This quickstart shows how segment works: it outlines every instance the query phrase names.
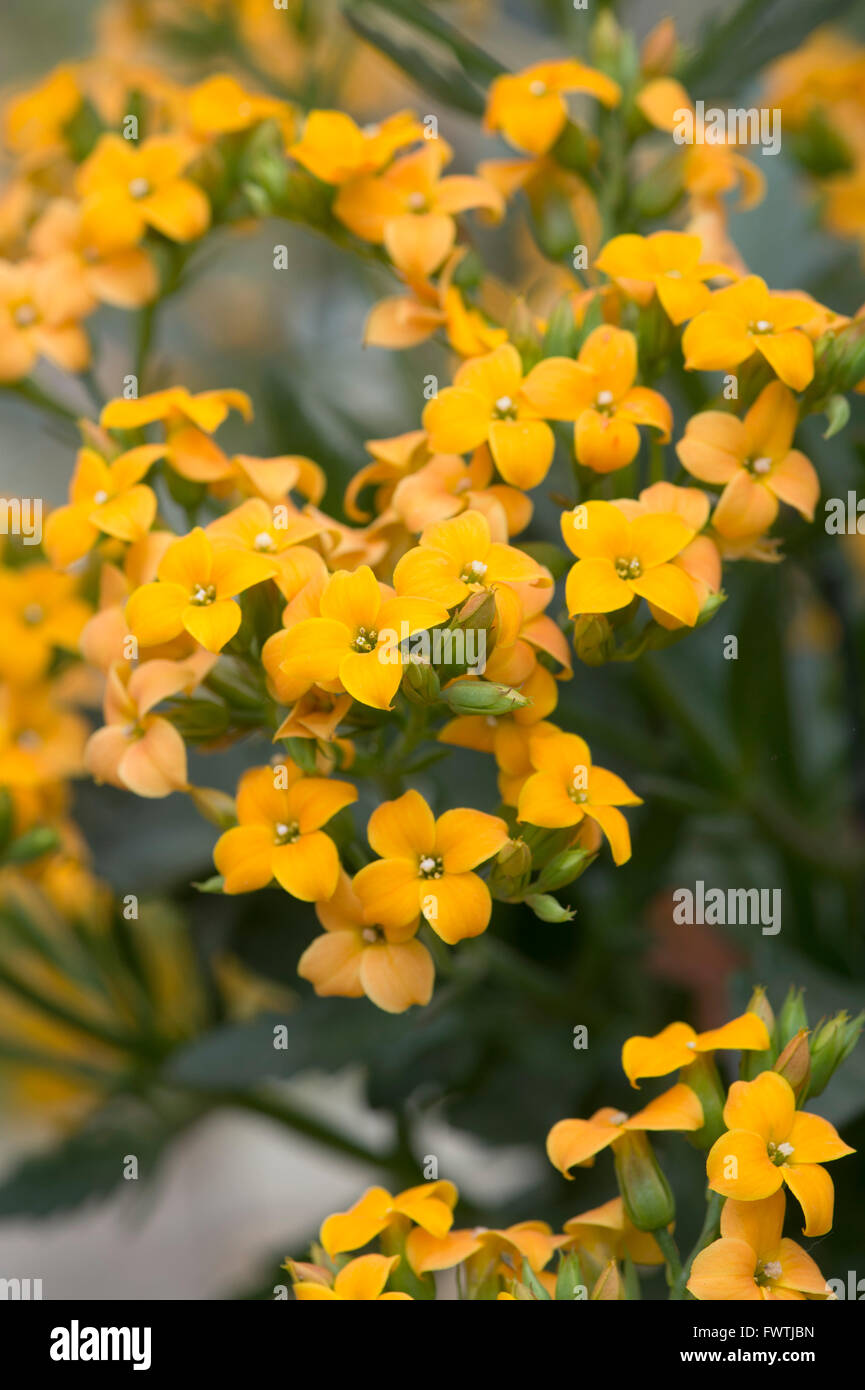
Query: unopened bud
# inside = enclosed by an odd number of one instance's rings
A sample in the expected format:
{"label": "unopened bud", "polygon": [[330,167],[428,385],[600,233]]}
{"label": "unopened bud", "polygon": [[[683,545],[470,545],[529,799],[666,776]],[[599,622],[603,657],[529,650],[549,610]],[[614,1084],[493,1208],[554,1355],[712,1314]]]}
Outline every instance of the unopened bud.
{"label": "unopened bud", "polygon": [[579,1254],[575,1249],[562,1255],[557,1275],[555,1294],[556,1301],[574,1301],[578,1293],[584,1286],[583,1274]]}
{"label": "unopened bud", "polygon": [[582,615],[574,621],[574,646],[577,657],[585,664],[592,667],[604,664],[609,660],[612,649],[612,630],[608,619],[602,615]]}
{"label": "unopened bud", "polygon": [[812,1097],[820,1095],[836,1070],[848,1057],[857,1043],[865,1022],[865,1011],[852,1018],[844,1010],[816,1028],[811,1040],[811,1075],[808,1095]]}
{"label": "unopened bud", "polygon": [[404,668],[401,686],[403,693],[410,702],[419,705],[434,705],[441,697],[441,687],[439,678],[435,671],[429,664],[418,661],[409,660]]}
{"label": "unopened bud", "polygon": [[6,846],[3,861],[8,864],[21,864],[34,860],[57,850],[61,844],[57,830],[46,826],[36,826]]}
{"label": "unopened bud", "polygon": [[791,986],[786,997],[778,1018],[777,1033],[777,1040],[779,1048],[784,1048],[791,1039],[801,1030],[807,1030],[809,1026],[804,1003],[803,989]]}
{"label": "unopened bud", "polygon": [[229,713],[223,701],[203,698],[184,698],[167,710],[165,716],[178,731],[184,739],[193,742],[206,742],[219,737],[225,732],[229,724]]}
{"label": "unopened bud", "polygon": [[809,1031],[803,1028],[789,1041],[780,1054],[773,1069],[785,1078],[791,1086],[798,1101],[806,1096],[810,1079],[810,1053],[808,1041]]}
{"label": "unopened bud", "polygon": [[454,682],[443,691],[443,698],[455,715],[467,715],[480,714],[494,716],[510,713],[531,703],[529,699],[511,687],[475,679],[467,679]]}
{"label": "unopened bud", "polygon": [[671,17],[665,17],[647,35],[640,50],[640,67],[643,74],[648,77],[667,75],[673,68],[677,45],[677,39],[675,23]]}
{"label": "unopened bud", "polygon": [[208,821],[221,829],[232,828],[237,822],[236,805],[233,797],[215,788],[189,786],[188,792],[193,803],[201,815]]}
{"label": "unopened bud", "polygon": [[637,1229],[651,1232],[667,1228],[675,1217],[675,1204],[669,1184],[658,1163],[647,1135],[643,1131],[625,1130],[613,1146],[615,1168],[620,1191],[628,1217]]}
{"label": "unopened bud", "polygon": [[585,849],[580,847],[567,850],[553,857],[541,871],[534,886],[537,892],[542,893],[554,892],[575,881],[589,866],[595,856]]}
{"label": "unopened bud", "polygon": [[620,1272],[616,1261],[611,1259],[603,1268],[593,1288],[591,1295],[591,1301],[620,1301],[623,1297],[623,1286]]}

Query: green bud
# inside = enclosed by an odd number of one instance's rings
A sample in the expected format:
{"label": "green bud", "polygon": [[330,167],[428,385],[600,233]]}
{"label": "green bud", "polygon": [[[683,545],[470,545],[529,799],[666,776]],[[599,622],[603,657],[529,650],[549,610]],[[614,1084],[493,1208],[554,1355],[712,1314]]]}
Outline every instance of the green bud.
{"label": "green bud", "polygon": [[442,692],[443,698],[452,712],[457,715],[467,715],[480,714],[494,716],[510,713],[531,703],[529,699],[510,687],[476,679],[466,679],[454,682]]}
{"label": "green bud", "polygon": [[218,789],[190,786],[189,791],[190,798],[198,811],[204,818],[221,829],[229,829],[237,824],[236,806],[234,798]]}
{"label": "green bud", "polygon": [[611,1259],[607,1263],[602,1270],[592,1290],[591,1301],[620,1301],[623,1297],[623,1287],[620,1272],[616,1261]]}
{"label": "green bud", "polygon": [[307,775],[315,775],[317,771],[316,754],[316,741],[308,738],[291,737],[284,740],[285,747],[291,760]]}
{"label": "green bud", "polygon": [[851,406],[846,396],[834,393],[826,403],[825,412],[827,419],[827,428],[823,434],[823,438],[828,440],[843,430],[850,418]]}
{"label": "green bud", "polygon": [[221,736],[228,729],[229,719],[229,712],[222,700],[188,697],[174,703],[166,711],[165,716],[185,740],[192,742],[208,742]]}
{"label": "green bud", "polygon": [[576,324],[570,295],[565,295],[556,304],[550,316],[542,347],[544,357],[556,356],[571,357],[575,355],[576,347]]}
{"label": "green bud", "polygon": [[804,993],[802,989],[791,985],[778,1018],[777,1033],[777,1043],[780,1048],[784,1048],[789,1041],[801,1030],[807,1030],[809,1026],[804,1003]]}
{"label": "green bud", "polygon": [[583,848],[574,848],[555,855],[541,871],[533,887],[540,894],[555,892],[578,879],[596,857]]}
{"label": "green bud", "polygon": [[489,886],[493,897],[505,901],[521,900],[523,892],[528,882],[532,863],[531,848],[521,839],[512,839],[505,844],[494,860],[489,880]]}
{"label": "green bud", "polygon": [[[771,1044],[769,1049],[760,1052],[751,1050],[742,1052],[739,1073],[741,1080],[751,1080],[764,1071],[772,1067],[776,1054],[775,1046]],[[756,1014],[766,1026],[770,1039],[774,1039],[776,1028],[776,1019],[764,987],[756,986],[747,1007],[747,1011]]]}
{"label": "green bud", "polygon": [[677,153],[656,163],[649,175],[637,182],[633,192],[634,205],[641,216],[647,218],[664,217],[681,199],[684,189],[684,165],[681,153]]}
{"label": "green bud", "polygon": [[613,1146],[616,1176],[627,1214],[637,1229],[651,1232],[667,1228],[675,1217],[675,1204],[669,1184],[658,1163],[648,1137],[644,1132],[625,1130]]}
{"label": "green bud", "polygon": [[708,1150],[726,1129],[723,1112],[726,1096],[713,1057],[707,1053],[697,1053],[692,1063],[679,1072],[679,1081],[689,1086],[697,1095],[703,1109],[704,1123],[700,1129],[685,1136],[697,1148]]}
{"label": "green bud", "polygon": [[801,1029],[785,1046],[775,1063],[774,1070],[785,1078],[793,1090],[798,1103],[807,1095],[810,1078],[810,1053],[808,1041],[809,1033],[807,1029]]}
{"label": "green bud", "polygon": [[20,864],[32,861],[58,849],[60,845],[60,839],[57,830],[46,826],[36,826],[7,845],[3,858],[6,864]]}
{"label": "green bud", "polygon": [[555,1301],[573,1301],[585,1287],[578,1251],[574,1250],[561,1254],[556,1283],[555,1296]]}
{"label": "green bud", "polygon": [[405,665],[401,684],[402,692],[410,702],[419,705],[429,705],[437,703],[441,695],[441,685],[438,675],[430,665],[418,661],[410,660]]}
{"label": "green bud", "polygon": [[266,216],[284,203],[288,187],[288,163],[282,150],[282,137],[275,121],[265,121],[256,127],[246,144],[240,163],[240,179],[255,211]]}
{"label": "green bud", "polygon": [[526,896],[525,901],[537,918],[547,923],[563,923],[573,920],[574,914],[573,910],[565,908],[556,898],[547,894],[540,894],[534,893]]}
{"label": "green bud", "polygon": [[522,1262],[521,1281],[530,1291],[535,1300],[544,1301],[551,1301],[550,1295],[538,1279],[525,1257]]}
{"label": "green bud", "polygon": [[0,855],[8,843],[14,828],[14,803],[10,792],[5,788],[0,787]]}
{"label": "green bud", "polygon": [[811,1074],[808,1092],[809,1098],[820,1095],[836,1070],[848,1057],[857,1043],[865,1022],[865,1010],[852,1018],[843,1010],[826,1022],[819,1025],[812,1036],[810,1045],[811,1059]]}
{"label": "green bud", "polygon": [[611,625],[604,615],[583,615],[576,618],[574,624],[574,645],[577,658],[590,667],[600,666],[609,660],[613,649],[613,641]]}

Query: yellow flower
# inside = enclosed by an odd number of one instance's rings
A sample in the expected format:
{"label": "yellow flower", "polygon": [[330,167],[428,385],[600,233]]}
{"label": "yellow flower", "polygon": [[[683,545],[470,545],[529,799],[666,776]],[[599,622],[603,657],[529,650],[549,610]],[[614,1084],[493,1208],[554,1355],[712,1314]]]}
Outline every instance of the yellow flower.
{"label": "yellow flower", "polygon": [[663,1264],[664,1257],[652,1233],[638,1230],[629,1219],[625,1210],[623,1199],[619,1196],[564,1223],[564,1231],[570,1237],[566,1249],[574,1248],[589,1255],[599,1265],[628,1256],[635,1264],[651,1266]]}
{"label": "yellow flower", "polygon": [[144,248],[134,246],[111,250],[102,249],[93,243],[84,224],[81,205],[67,199],[59,198],[52,201],[31,230],[28,245],[34,257],[41,261],[66,252],[66,273],[71,283],[79,283],[81,295],[123,308],[136,308],[154,299],[159,287],[159,279],[155,262]]}
{"label": "yellow flower", "polygon": [[628,1039],[622,1048],[622,1067],[632,1086],[636,1087],[641,1078],[663,1076],[675,1070],[690,1066],[699,1054],[724,1049],[766,1050],[770,1045],[769,1034],[763,1021],[754,1013],[747,1012],[722,1026],[699,1034],[687,1023],[673,1022],[654,1037],[637,1035]]}
{"label": "yellow flower", "polygon": [[716,277],[736,279],[736,272],[722,263],[702,260],[703,249],[700,237],[679,232],[659,231],[646,237],[630,234],[616,236],[606,243],[595,262],[596,267],[611,277],[639,304],[647,305],[655,293],[671,323],[678,325],[705,308],[710,298],[710,291],[705,282]]}
{"label": "yellow flower", "polygon": [[54,565],[64,568],[80,560],[103,534],[125,542],[134,542],[148,532],[156,515],[157,501],[152,489],[141,482],[153,463],[165,454],[164,446],[142,445],[123,453],[109,461],[91,447],[84,447],[79,452],[69,491],[70,504],[54,510],[46,521],[44,537],[45,550]]}
{"label": "yellow flower", "polygon": [[450,809],[436,820],[423,797],[412,789],[396,800],[382,803],[371,815],[368,826],[368,841],[379,859],[360,870],[354,880],[354,889],[363,903],[365,920],[395,929],[413,923],[420,912],[448,945],[483,933],[489,922],[493,905],[487,885],[473,870],[500,850],[508,838],[507,825],[500,818],[469,809]]}
{"label": "yellow flower", "polygon": [[456,517],[427,526],[421,535],[419,545],[406,553],[395,566],[393,578],[398,593],[417,593],[451,608],[479,591],[522,581],[549,588],[552,582],[548,572],[523,551],[492,539],[488,520],[481,512],[469,510]]}
{"label": "yellow flower", "polygon": [[301,139],[291,147],[289,153],[319,179],[328,184],[342,184],[360,176],[375,173],[387,163],[399,149],[422,138],[425,131],[412,112],[406,111],[396,113],[382,122],[361,128],[343,111],[312,110],[307,117]]}
{"label": "yellow flower", "polygon": [[529,740],[531,762],[535,770],[519,791],[518,820],[546,828],[563,828],[578,825],[586,815],[597,823],[609,842],[616,865],[626,862],[631,852],[630,837],[626,818],[617,808],[622,805],[638,805],[643,803],[615,773],[592,765],[591,754],[585,740],[574,734],[546,729]]}
{"label": "yellow flower", "polygon": [[624,1137],[630,1132],[679,1131],[692,1132],[701,1128],[703,1121],[702,1107],[695,1093],[686,1085],[679,1083],[653,1100],[638,1113],[630,1117],[624,1112],[607,1106],[595,1112],[589,1120],[565,1119],[554,1125],[547,1138],[547,1153],[553,1165],[568,1178],[572,1176],[568,1170],[575,1166],[590,1165],[596,1154]]}
{"label": "yellow flower", "polygon": [[723,370],[736,367],[759,353],[768,363],[778,378],[793,390],[802,392],[815,375],[813,346],[803,327],[815,317],[814,301],[788,294],[772,293],[760,277],[751,275],[712,294],[707,307],[694,318],[684,331],[682,343],[686,369]]}
{"label": "yellow flower", "polygon": [[253,768],[242,775],[237,792],[238,825],[223,833],[214,849],[214,863],[224,878],[224,891],[232,895],[265,887],[274,878],[291,895],[309,903],[331,898],[336,890],[339,876],[339,859],[336,846],[322,828],[335,814],[357,800],[357,791],[350,783],[303,776],[294,764]]}
{"label": "yellow flower", "polygon": [[294,1284],[295,1298],[299,1301],[412,1301],[410,1295],[400,1292],[382,1292],[394,1267],[399,1262],[400,1256],[387,1257],[371,1253],[351,1261],[336,1274],[332,1287],[318,1282],[301,1281]]}
{"label": "yellow flower", "polygon": [[727,1199],[721,1214],[721,1237],[696,1255],[686,1287],[696,1299],[715,1301],[792,1301],[826,1297],[830,1291],[814,1260],[793,1240],[782,1237],[786,1203],[782,1190],[764,1199],[751,1202]]}
{"label": "yellow flower", "polygon": [[532,369],[522,388],[528,402],[548,419],[574,421],[574,447],[577,461],[603,474],[627,465],[637,454],[640,441],[637,425],[648,425],[659,431],[661,443],[669,440],[672,428],[672,413],[666,400],[657,392],[634,384],[637,373],[637,343],[633,334],[605,323],[592,331],[583,343],[576,361],[561,357],[545,358]]}
{"label": "yellow flower", "polygon": [[464,363],[455,374],[453,386],[444,389],[426,405],[422,422],[429,436],[429,446],[433,453],[462,454],[487,442],[498,470],[506,482],[523,489],[534,487],[546,476],[553,458],[555,442],[551,428],[541,416],[546,412],[535,407],[524,390],[532,375],[524,381],[520,355],[511,343],[503,343],[492,352]]}
{"label": "yellow flower", "polygon": [[404,657],[399,645],[407,636],[448,620],[447,608],[427,598],[389,597],[368,566],[364,565],[352,573],[342,570],[331,576],[320,597],[320,616],[303,620],[289,628],[283,639],[281,669],[301,685],[337,681],[359,702],[381,709],[389,709],[401,681]]}
{"label": "yellow flower", "polygon": [[44,357],[66,372],[82,372],[90,362],[90,344],[79,320],[95,307],[95,300],[74,273],[74,265],[66,254],[60,254],[43,261],[0,262],[0,382],[16,381],[30,374],[39,359]]}
{"label": "yellow flower", "polygon": [[512,146],[533,155],[545,154],[557,140],[568,120],[568,109],[564,94],[572,92],[589,93],[608,107],[617,106],[621,98],[621,90],[617,83],[604,74],[574,59],[536,64],[514,75],[509,74],[496,78],[490,86],[484,124],[489,132],[500,131]]}
{"label": "yellow flower", "polygon": [[219,428],[231,410],[237,410],[247,422],[253,414],[249,397],[243,392],[231,389],[213,390],[192,395],[186,388],[178,386],[132,399],[117,398],[109,402],[101,412],[100,423],[105,430],[136,430],[158,421],[164,423],[166,439],[165,457],[174,470],[192,481],[208,484],[234,478],[237,468],[209,437]]}
{"label": "yellow flower", "polygon": [[212,75],[185,93],[185,112],[191,132],[196,137],[217,136],[246,129],[268,119],[276,121],[286,144],[291,140],[294,126],[294,112],[288,103],[275,98],[248,91],[230,74],[221,73]]}
{"label": "yellow flower", "polygon": [[407,1229],[410,1222],[438,1239],[450,1232],[453,1220],[453,1211],[458,1195],[454,1185],[446,1181],[433,1181],[411,1188],[395,1196],[380,1187],[372,1187],[346,1212],[332,1215],[325,1220],[320,1230],[320,1243],[330,1257],[363,1247],[393,1224]]}
{"label": "yellow flower", "polygon": [[125,662],[116,662],[108,672],[104,708],[105,726],[91,735],[85,750],[86,767],[96,781],[125,788],[142,797],[159,798],[187,787],[187,764],[185,744],[178,730],[165,718],[151,712],[157,703],[182,692],[189,693],[200,683],[214,659],[208,656],[205,663],[195,658],[185,663],[161,659],[146,661],[134,670]]}
{"label": "yellow flower", "polygon": [[707,1157],[708,1186],[722,1195],[746,1202],[770,1197],[786,1183],[798,1200],[805,1216],[804,1233],[808,1236],[822,1236],[831,1229],[834,1203],[833,1181],[821,1164],[855,1152],[841,1140],[831,1123],[809,1112],[797,1111],[794,1093],[787,1080],[774,1071],[765,1071],[752,1082],[733,1082],[722,1114],[729,1130],[716,1141]]}
{"label": "yellow flower", "polygon": [[797,400],[781,382],[775,381],[766,386],[742,420],[726,412],[704,411],[691,418],[676,451],[685,469],[705,483],[723,486],[723,493],[712,515],[712,526],[725,539],[735,540],[762,535],[776,519],[780,500],[794,507],[807,519],[812,521],[819,496],[819,479],[815,469],[805,455],[791,447],[798,417]]}
{"label": "yellow flower", "polygon": [[241,620],[241,609],[233,599],[248,588],[272,578],[277,566],[267,557],[213,545],[203,530],[197,527],[187,536],[174,542],[164,553],[158,567],[158,581],[144,585],[134,591],[126,605],[126,617],[131,633],[146,647],[171,641],[185,630],[209,651],[218,652],[237,633]]}
{"label": "yellow flower", "polygon": [[635,597],[641,597],[686,625],[694,626],[700,611],[695,588],[682,569],[670,563],[693,538],[694,531],[678,515],[647,513],[629,522],[615,505],[595,500],[562,515],[562,532],[569,549],[579,558],[567,578],[566,597],[569,615],[612,612],[628,606]]}
{"label": "yellow flower", "polygon": [[176,242],[188,242],[202,235],[210,225],[211,211],[207,195],[183,173],[196,151],[186,140],[171,135],[154,136],[135,144],[115,134],[104,134],[77,173],[76,190],[82,201],[82,225],[85,237],[99,250],[110,251],[136,245],[150,227]]}
{"label": "yellow flower", "polygon": [[23,684],[35,681],[46,673],[56,648],[75,652],[85,623],[91,615],[91,608],[78,594],[78,581],[71,576],[57,574],[46,564],[35,564],[18,569],[0,569],[0,674],[4,679]]}
{"label": "yellow flower", "polygon": [[316,904],[316,914],[325,930],[304,952],[298,964],[298,974],[311,982],[319,996],[367,997],[378,1007],[390,1013],[401,1013],[414,1004],[426,1005],[431,998],[434,981],[434,963],[426,947],[415,938],[420,918],[404,927],[380,927],[365,920],[362,903],[346,874],[341,873],[335,894],[329,901]]}

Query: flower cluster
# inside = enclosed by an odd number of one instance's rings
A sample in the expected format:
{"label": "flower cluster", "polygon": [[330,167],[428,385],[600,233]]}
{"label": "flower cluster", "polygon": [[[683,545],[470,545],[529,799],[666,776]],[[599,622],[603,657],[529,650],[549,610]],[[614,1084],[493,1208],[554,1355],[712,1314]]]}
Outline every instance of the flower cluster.
{"label": "flower cluster", "polygon": [[[747,1012],[716,1029],[699,1034],[687,1023],[675,1022],[653,1037],[632,1036],[622,1047],[622,1068],[631,1084],[678,1073],[677,1082],[632,1114],[606,1106],[587,1119],[561,1119],[547,1135],[547,1153],[553,1165],[568,1178],[611,1150],[618,1192],[611,1200],[566,1221],[558,1233],[545,1221],[527,1220],[502,1228],[453,1226],[458,1193],[451,1181],[434,1179],[393,1196],[382,1187],[369,1188],[350,1210],[327,1217],[307,1262],[286,1260],[299,1301],[459,1298],[487,1300],[627,1300],[640,1297],[640,1280],[664,1265],[670,1298],[746,1301],[826,1299],[835,1296],[811,1255],[795,1239],[783,1235],[788,1187],[802,1207],[805,1237],[823,1236],[833,1225],[833,1183],[823,1164],[852,1152],[827,1120],[802,1108],[806,1098],[820,1093],[859,1037],[863,1021],[840,1014],[809,1031],[800,992],[792,989],[777,1020],[762,989],[757,989]],[[675,1235],[675,1204],[670,1185],[654,1152],[650,1134],[680,1133],[703,1153],[708,1183],[706,1218],[691,1255],[682,1263]],[[725,1086],[716,1053],[741,1052],[740,1078]],[[457,1279],[445,1283],[434,1276],[453,1269]]]}
{"label": "flower cluster", "polygon": [[[780,558],[779,522],[814,517],[821,481],[794,439],[801,418],[825,409],[833,431],[844,423],[845,396],[865,375],[862,327],[796,291],[772,288],[745,267],[726,233],[724,194],[739,187],[750,203],[762,193],[755,168],[729,143],[668,148],[674,111],[691,103],[675,76],[675,31],[662,24],[639,55],[605,12],[593,29],[593,64],[564,59],[493,77],[485,94],[484,132],[504,140],[515,156],[460,173],[437,121],[403,110],[372,126],[259,91],[226,71],[189,86],[119,54],[135,16],[120,7],[111,63],[66,65],[5,106],[2,129],[14,170],[4,195],[0,276],[0,380],[39,407],[70,414],[30,378],[46,360],[98,395],[85,321],[102,302],[137,312],[137,369],[86,417],[67,502],[46,519],[42,556],[5,574],[1,784],[16,793],[16,834],[43,816],[24,796],[80,771],[146,799],[185,792],[220,831],[208,891],[238,894],[275,886],[315,909],[325,933],[302,954],[300,972],[320,994],[363,995],[392,1012],[431,998],[434,953],[487,930],[493,900],[527,904],[543,922],[567,921],[573,913],[557,899],[606,848],[618,866],[632,853],[626,809],[642,802],[618,772],[597,765],[580,731],[554,722],[561,686],[573,678],[573,652],[588,666],[627,660],[679,640],[718,611],[726,562]],[[269,215],[301,222],[395,277],[400,291],[372,307],[365,341],[403,350],[437,334],[454,356],[449,384],[433,383],[414,429],[372,440],[335,516],[324,469],[303,454],[234,454],[217,437],[231,414],[248,422],[254,403],[239,389],[144,388],[155,313],[208,235]],[[524,195],[536,224],[539,252],[555,270],[555,293],[545,301],[495,282],[469,238],[467,215],[491,235]],[[500,801],[486,809],[430,806],[424,771],[452,750],[479,752],[494,762]],[[271,760],[256,751],[233,796],[191,783],[188,755],[262,736],[277,746]],[[104,722],[88,739],[73,702],[101,688]],[[565,208],[570,265],[553,246],[554,210]],[[236,19],[248,42],[270,31],[247,5]],[[366,842],[349,808],[372,792],[381,803],[367,811]],[[684,383],[702,407],[676,417]],[[615,132],[621,167],[615,182],[606,162]],[[540,529],[553,504],[561,513],[551,538]],[[726,373],[715,396],[702,374]]]}

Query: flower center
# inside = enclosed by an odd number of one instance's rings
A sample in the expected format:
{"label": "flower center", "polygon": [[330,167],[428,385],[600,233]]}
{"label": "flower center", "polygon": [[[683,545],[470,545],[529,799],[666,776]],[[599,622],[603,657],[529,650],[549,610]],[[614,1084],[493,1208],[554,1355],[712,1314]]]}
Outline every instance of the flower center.
{"label": "flower center", "polygon": [[381,928],[374,926],[365,926],[361,932],[361,937],[363,941],[371,945],[376,943],[384,939],[384,934]]}
{"label": "flower center", "polygon": [[253,544],[254,548],[258,551],[271,551],[275,550],[275,543],[273,537],[267,532],[264,531],[257,534],[254,539]]}
{"label": "flower center", "polygon": [[93,502],[99,505],[105,503],[108,499],[108,493],[104,490],[98,490],[93,496]]}
{"label": "flower center", "polygon": [[16,739],[16,746],[25,751],[34,751],[41,746],[42,741],[39,735],[35,730],[29,729],[21,732]]}
{"label": "flower center", "polygon": [[547,92],[547,84],[538,78],[529,83],[529,90],[530,94],[537,97],[545,95]]}
{"label": "flower center", "polygon": [[773,331],[773,323],[768,320],[762,319],[750,324],[750,332],[761,334]]}
{"label": "flower center", "polygon": [[378,641],[378,633],[376,630],[360,627],[352,644],[353,648],[358,652],[363,653],[369,653],[375,651]]}
{"label": "flower center", "polygon": [[765,475],[770,471],[772,464],[771,458],[763,456],[750,461],[748,466],[753,473],[760,475]]}
{"label": "flower center", "polygon": [[43,621],[44,612],[41,606],[37,604],[31,604],[26,607],[23,612],[23,619],[26,624],[33,626],[37,625]]}
{"label": "flower center", "polygon": [[609,390],[601,390],[596,397],[596,405],[599,410],[606,413],[611,413],[609,408],[613,405],[614,397],[613,392]]}
{"label": "flower center", "polygon": [[427,206],[427,199],[423,192],[419,191],[414,191],[409,194],[407,198],[407,205],[411,211],[420,212],[426,210]]}
{"label": "flower center", "polygon": [[151,192],[151,186],[148,180],[143,177],[136,177],[131,180],[128,185],[128,193],[132,198],[137,200],[145,197]]}
{"label": "flower center", "polygon": [[773,1281],[779,1278],[782,1273],[782,1267],[780,1261],[759,1261],[756,1268],[754,1276],[755,1283],[760,1287],[767,1287]]}
{"label": "flower center", "polygon": [[622,1111],[615,1111],[609,1118],[607,1122],[609,1125],[618,1126],[623,1125],[628,1118],[627,1113]]}
{"label": "flower center", "polygon": [[278,845],[283,845],[295,842],[299,837],[300,832],[298,822],[286,823],[279,822],[274,825],[274,843]]}
{"label": "flower center", "polygon": [[197,606],[207,606],[213,603],[216,597],[216,591],[215,586],[211,584],[207,585],[196,584],[190,596],[190,602]]}
{"label": "flower center", "polygon": [[781,1143],[777,1145],[770,1141],[768,1144],[768,1155],[772,1163],[776,1166],[782,1166],[787,1163],[794,1151],[793,1146],[787,1142]]}
{"label": "flower center", "polygon": [[470,584],[482,584],[488,568],[485,562],[478,560],[473,560],[467,564],[461,573],[460,578],[463,583]]}
{"label": "flower center", "polygon": [[575,804],[580,805],[588,802],[588,794],[586,790],[573,787],[568,788],[568,796]]}
{"label": "flower center", "polygon": [[14,310],[13,316],[16,326],[22,328],[32,326],[37,320],[38,316],[36,308],[31,302],[27,301],[20,304]]}
{"label": "flower center", "polygon": [[683,276],[681,271],[677,269],[671,269],[666,272],[666,277],[672,279],[681,280]]}
{"label": "flower center", "polygon": [[616,558],[614,563],[616,573],[618,577],[625,580],[639,578],[642,573],[642,565],[640,560],[637,556],[629,557],[623,557],[621,556]]}
{"label": "flower center", "polygon": [[516,419],[517,415],[517,410],[513,398],[507,395],[503,395],[495,400],[493,413],[496,419]]}
{"label": "flower center", "polygon": [[443,875],[443,861],[441,856],[426,855],[419,860],[419,877],[426,879],[440,879]]}

